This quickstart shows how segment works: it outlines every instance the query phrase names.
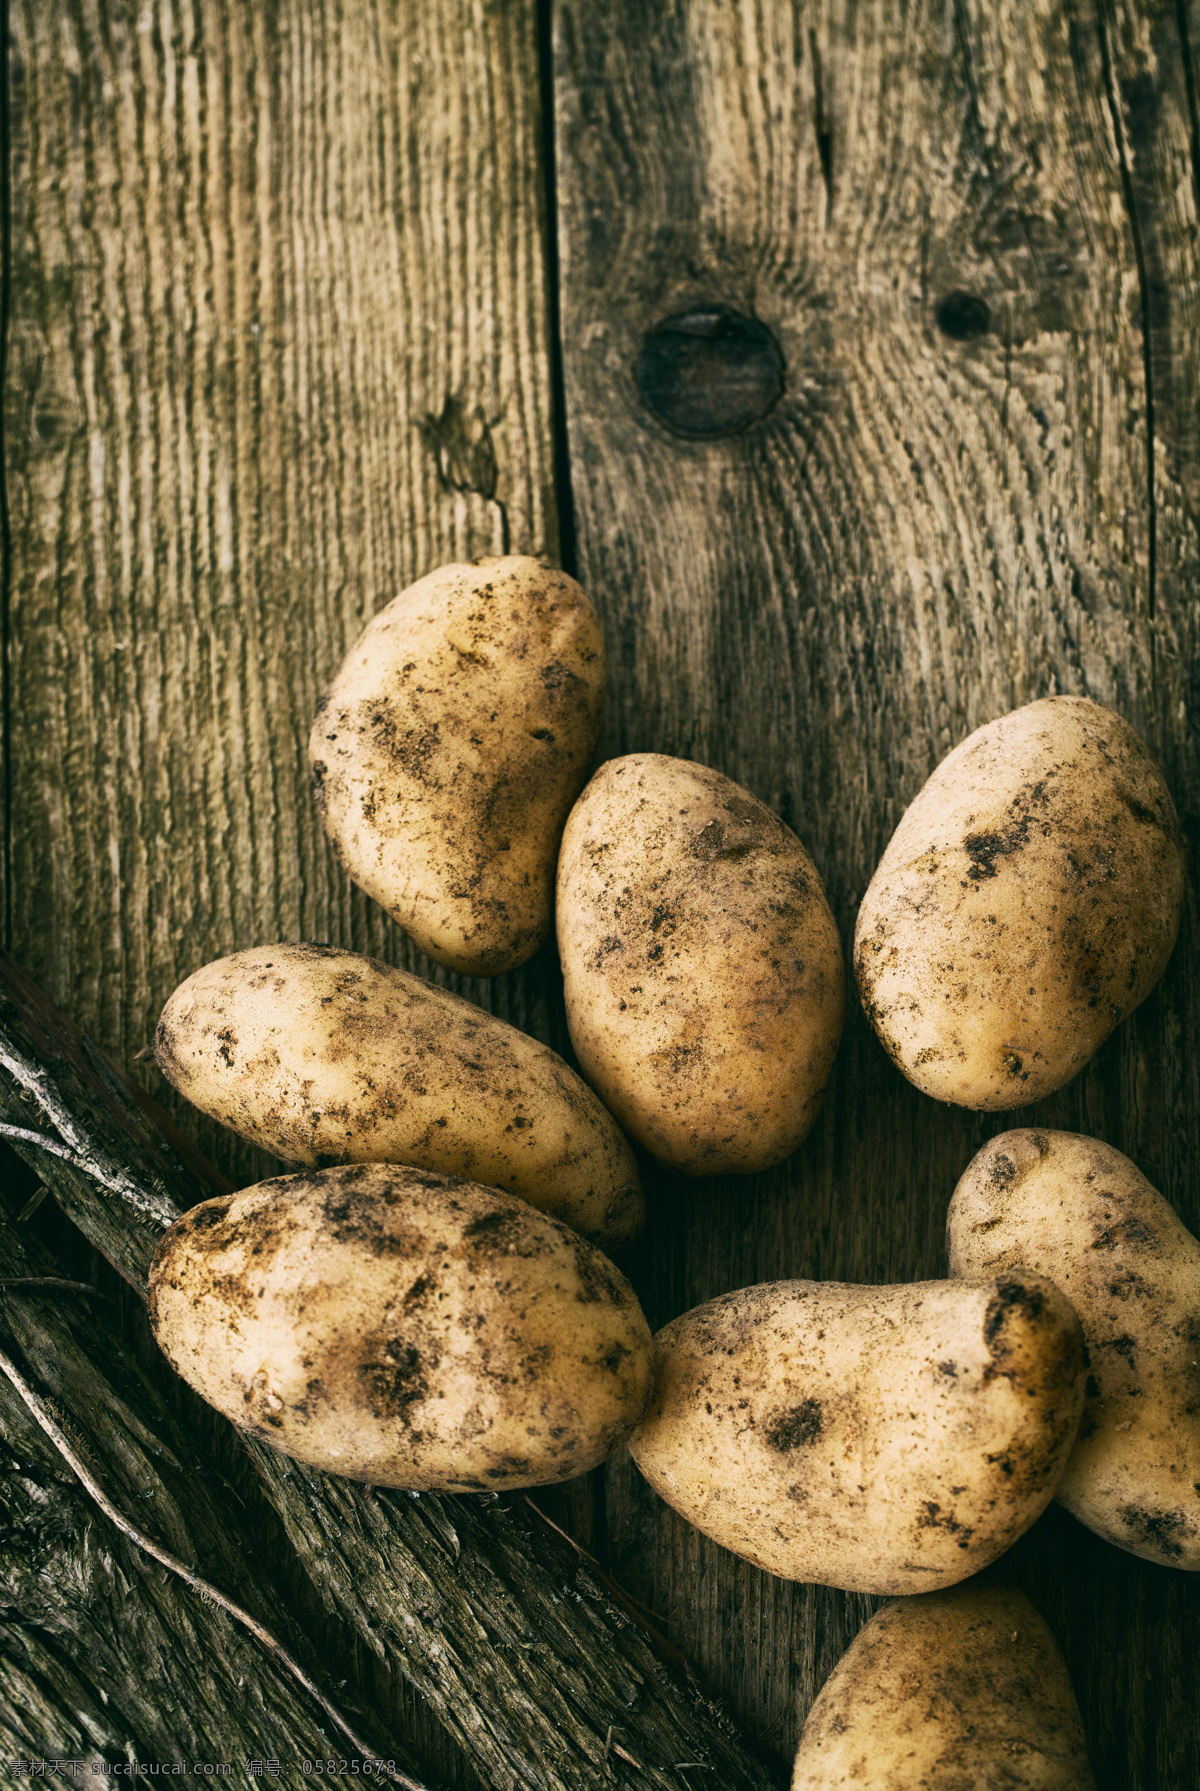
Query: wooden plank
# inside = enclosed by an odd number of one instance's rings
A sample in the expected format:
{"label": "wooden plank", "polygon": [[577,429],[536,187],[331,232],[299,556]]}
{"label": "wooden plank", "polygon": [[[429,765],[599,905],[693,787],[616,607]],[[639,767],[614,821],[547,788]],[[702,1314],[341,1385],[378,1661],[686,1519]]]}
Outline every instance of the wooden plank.
{"label": "wooden plank", "polygon": [[[422,969],[426,966],[334,867],[308,794],[304,744],[320,690],[365,620],[407,583],[439,563],[501,549],[556,552],[547,323],[543,162],[535,4],[471,0],[277,0],[252,8],[215,0],[12,0],[9,81],[13,218],[10,357],[3,405],[11,530],[11,947],[105,1050],[145,1080],[228,1175],[244,1184],[275,1165],[178,1104],[150,1065],[134,1063],[171,988],[201,962],[250,943],[315,936]],[[436,1723],[413,1715],[413,1695],[368,1659],[363,1681],[448,1787],[479,1782]],[[538,966],[490,1000],[518,1023],[553,1028]],[[335,1655],[343,1643],[332,1624],[318,1638]]]}
{"label": "wooden plank", "polygon": [[[848,946],[858,900],[897,818],[940,757],[984,720],[1052,691],[1082,692],[1120,708],[1160,754],[1194,847],[1200,779],[1184,701],[1196,680],[1196,79],[1178,38],[1186,10],[1152,0],[1045,0],[917,0],[906,8],[832,0],[681,0],[666,8],[560,0],[554,38],[564,361],[579,575],[605,614],[615,669],[604,753],[657,750],[699,759],[740,780],[784,816],[816,856]],[[792,1161],[766,1176],[701,1184],[655,1175],[650,1232],[632,1272],[654,1324],[739,1284],[793,1275],[884,1283],[944,1274],[943,1223],[953,1183],[986,1136],[1027,1121],[1096,1134],[1128,1152],[1200,1230],[1200,1092],[1186,1046],[1200,1019],[1194,904],[1164,983],[1070,1087],[1026,1113],[983,1117],[934,1105],[901,1081],[854,1003],[820,1128]],[[1009,1559],[1062,1640],[1081,1698],[1100,1785],[1190,1785],[1200,1776],[1200,1585],[1112,1550],[1053,1509]],[[609,1469],[609,1564],[784,1762],[817,1687],[869,1607],[866,1600],[771,1580],[700,1539],[653,1497],[626,1461]],[[765,378],[723,308],[767,325],[786,359],[784,393],[762,420],[728,436],[679,435],[662,418],[734,415]],[[674,348],[717,380],[707,394],[673,385],[669,358],[646,341],[665,319],[708,313],[727,349]]]}
{"label": "wooden plank", "polygon": [[[6,398],[7,472],[12,515],[13,951],[97,1041],[127,1063],[147,1041],[167,993],[199,963],[247,944],[313,936],[408,961],[397,935],[334,867],[308,794],[304,744],[321,688],[367,619],[408,582],[441,562],[499,550],[555,551],[537,43],[533,0],[497,9],[480,0],[285,0],[253,9],[218,1],[13,0],[11,67],[14,221],[11,360]],[[202,1123],[201,1146],[243,1180],[267,1165]]]}

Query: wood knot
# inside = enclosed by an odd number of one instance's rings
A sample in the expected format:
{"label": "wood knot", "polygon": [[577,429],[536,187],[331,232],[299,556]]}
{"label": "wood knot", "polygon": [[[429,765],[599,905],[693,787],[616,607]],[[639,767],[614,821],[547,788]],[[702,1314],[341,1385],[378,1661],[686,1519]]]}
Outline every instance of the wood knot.
{"label": "wood knot", "polygon": [[676,434],[693,439],[712,439],[740,432],[767,415],[784,390],[785,357],[771,331],[758,319],[721,307],[676,314],[659,322],[646,336],[635,365],[635,378],[640,396],[650,412]]}
{"label": "wood knot", "polygon": [[955,289],[939,301],[935,311],[935,321],[940,331],[952,340],[959,341],[974,340],[988,332],[991,322],[990,309],[985,300],[975,294]]}

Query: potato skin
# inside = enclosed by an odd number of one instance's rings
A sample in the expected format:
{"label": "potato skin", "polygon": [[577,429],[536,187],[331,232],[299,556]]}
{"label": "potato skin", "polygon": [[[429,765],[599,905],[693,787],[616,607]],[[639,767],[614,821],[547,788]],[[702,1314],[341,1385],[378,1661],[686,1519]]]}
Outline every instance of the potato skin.
{"label": "potato skin", "polygon": [[1137,733],[1114,711],[1083,698],[1060,695],[1030,704],[979,728],[940,764],[903,816],[862,900],[855,936],[854,967],[863,1006],[886,1049],[909,1080],[935,1098],[976,1109],[1004,1110],[1037,1100],[1068,1082],[1161,977],[1173,947],[1181,914],[1183,875],[1180,827],[1163,777]]}
{"label": "potato skin", "polygon": [[978,1572],[1026,1530],[1050,1501],[1073,1443],[1083,1399],[1083,1345],[1076,1313],[1051,1282],[1019,1271],[999,1280],[971,1283],[948,1281],[881,1287],[790,1280],[729,1293],[673,1321],[656,1335],[655,1391],[629,1445],[634,1461],[655,1490],[702,1533],[773,1574],[857,1591],[896,1594],[940,1589]]}
{"label": "potato skin", "polygon": [[182,1377],[233,1422],[311,1466],[375,1484],[420,1490],[504,1490],[568,1479],[605,1459],[639,1414],[651,1384],[650,1330],[628,1283],[594,1246],[513,1196],[473,1184],[385,1165],[354,1165],[276,1179],[191,1209],[162,1238],[150,1269],[150,1311],[157,1341]]}
{"label": "potato skin", "polygon": [[603,717],[605,658],[601,626],[583,590],[568,575],[528,556],[510,555],[441,567],[406,589],[375,616],[341,665],[317,712],[308,745],[313,788],[323,823],[347,872],[437,962],[465,975],[492,976],[525,963],[551,931],[556,853],[563,822],[586,777]]}
{"label": "potato skin", "polygon": [[854,1785],[877,1791],[1094,1791],[1081,1717],[1064,1660],[1046,1623],[1025,1596],[1011,1587],[972,1581],[968,1585],[897,1601],[876,1612],[841,1658],[809,1713],[795,1762],[790,1791],[827,1791]]}
{"label": "potato skin", "polygon": [[328,946],[279,944],[236,953],[204,966],[178,988],[166,1004],[156,1032],[155,1055],[164,1075],[198,1108],[284,1160],[315,1167],[340,1162],[399,1162],[504,1188],[594,1239],[614,1246],[635,1237],[644,1220],[644,1201],[633,1153],[615,1122],[583,1082],[553,1051],[462,999],[391,966]]}
{"label": "potato skin", "polygon": [[745,1173],[770,1167],[794,1152],[815,1122],[841,1034],[844,1012],[844,969],[840,941],[818,872],[798,839],[767,807],[730,780],[700,765],[659,755],[637,754],[608,762],[595,774],[567,820],[559,862],[557,923],[570,1035],[583,1072],[624,1128],[662,1163],[691,1175]]}
{"label": "potato skin", "polygon": [[1080,1521],[1117,1546],[1162,1565],[1200,1570],[1200,1242],[1128,1158],[1095,1139],[1062,1132],[1021,1129],[1000,1134],[976,1155],[957,1185],[949,1210],[947,1232],[951,1273],[972,1277],[1022,1266],[1049,1275],[1072,1302],[1080,1318],[1091,1364],[1079,1435],[1056,1496]]}

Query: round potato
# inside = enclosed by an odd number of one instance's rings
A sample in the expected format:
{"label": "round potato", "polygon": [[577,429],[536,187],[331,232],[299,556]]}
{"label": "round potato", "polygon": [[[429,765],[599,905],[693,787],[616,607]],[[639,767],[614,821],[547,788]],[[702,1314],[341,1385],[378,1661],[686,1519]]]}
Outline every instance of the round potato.
{"label": "round potato", "polygon": [[605,661],[601,626],[582,589],[567,574],[526,556],[512,555],[443,567],[411,585],[375,616],[341,666],[318,710],[308,746],[314,794],[327,832],[347,873],[437,962],[466,975],[491,977],[528,960],[551,931],[555,858],[565,816],[585,780],[603,716]]}
{"label": "round potato", "polygon": [[1180,921],[1183,876],[1179,824],[1162,776],[1136,732],[1115,712],[1081,697],[1059,696],[1032,703],[977,730],[941,763],[905,813],[862,900],[855,936],[854,967],[863,1007],[892,1058],[915,1086],[941,1100],[983,1110],[1004,1110],[1037,1100],[1068,1082],[1158,981],[1170,956]]}
{"label": "round potato", "polygon": [[1078,1438],[1056,1495],[1070,1512],[1111,1543],[1159,1564],[1200,1571],[1200,1241],[1185,1228],[1175,1211],[1125,1156],[1095,1139],[1062,1132],[1013,1130],[992,1139],[974,1158],[956,1187],[947,1219],[950,1272],[973,1278],[1022,1266],[1052,1277],[1078,1311],[1090,1360],[1086,1402]]}
{"label": "round potato", "polygon": [[644,1202],[633,1152],[612,1118],[584,1083],[553,1051],[462,999],[386,964],[325,946],[281,944],[239,952],[204,966],[177,989],[164,1008],[155,1037],[156,1062],[191,1104],[284,1160],[310,1166],[349,1162],[398,1162],[507,1189],[599,1242],[629,1242],[644,1222]]}
{"label": "round potato", "polygon": [[844,967],[839,937],[817,870],[798,839],[768,808],[726,777],[695,763],[645,753],[608,762],[596,773],[570,815],[563,837],[558,876],[557,923],[570,1035],[583,1072],[627,1131],[663,1163],[692,1175],[742,1173],[769,1168],[793,1152],[813,1126],[840,1038],[844,1012]]}
{"label": "round potato", "polygon": [[225,1416],[301,1462],[351,1478],[413,1490],[500,1490],[551,1483],[581,1474],[605,1459],[639,1415],[649,1391],[652,1353],[648,1327],[629,1284],[596,1248],[515,1197],[478,1185],[385,1165],[355,1165],[271,1180],[188,1211],[163,1237],[150,1268],[150,1311],[157,1341],[182,1377]]}
{"label": "round potato", "polygon": [[1083,1400],[1083,1344],[1076,1313],[1051,1281],[1021,1271],[981,1283],[947,1281],[880,1287],[794,1281],[763,1285],[725,1295],[678,1318],[656,1335],[655,1393],[629,1444],[636,1465],[665,1501],[716,1542],[778,1576],[871,1593],[908,1593],[938,1589],[964,1579],[992,1561],[1029,1527],[1052,1498],[1074,1440]]}
{"label": "round potato", "polygon": [[1026,1598],[1013,1588],[974,1581],[967,1585],[897,1601],[878,1612],[860,1632],[836,1666],[808,1715],[795,1762],[791,1791],[828,1791],[853,1785],[883,1791],[1094,1791],[1081,1718],[1064,1660],[1046,1623]]}

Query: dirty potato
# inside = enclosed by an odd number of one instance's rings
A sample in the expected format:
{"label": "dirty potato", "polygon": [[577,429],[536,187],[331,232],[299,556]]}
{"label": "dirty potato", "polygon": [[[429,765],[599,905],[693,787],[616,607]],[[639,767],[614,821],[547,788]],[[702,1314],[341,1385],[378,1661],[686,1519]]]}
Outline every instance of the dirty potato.
{"label": "dirty potato", "polygon": [[943,761],[906,811],[864,895],[856,928],[854,966],[863,1006],[893,1060],[916,1087],[941,1100],[977,1109],[1004,1110],[1037,1100],[1070,1080],[1161,977],[1175,941],[1181,912],[1182,862],[1178,821],[1162,775],[1136,732],[1116,712],[1083,698],[1059,696],[1032,703],[977,730]]}
{"label": "dirty potato", "polygon": [[605,658],[600,624],[582,589],[567,575],[527,556],[512,555],[443,567],[411,585],[375,616],[341,666],[318,710],[308,746],[314,794],[327,832],[347,873],[437,962],[465,975],[492,976],[528,960],[551,930],[555,858],[565,816],[586,778],[602,719]]}
{"label": "dirty potato", "polygon": [[629,1284],[596,1248],[515,1197],[478,1185],[386,1165],[353,1165],[271,1180],[232,1196],[205,1202],[179,1219],[159,1244],[150,1271],[150,1311],[157,1341],[185,1381],[233,1422],[311,1466],[370,1483],[419,1490],[497,1490],[551,1483],[578,1475],[604,1460],[642,1410],[650,1383],[651,1341],[645,1320]]}
{"label": "dirty potato", "polygon": [[154,1042],[157,1062],[171,1082],[194,1106],[285,1161],[314,1166],[343,1162],[398,1162],[506,1189],[610,1247],[630,1240],[642,1227],[644,1202],[633,1152],[610,1115],[577,1075],[553,1051],[472,1004],[403,971],[343,950],[308,944],[282,944],[239,952],[204,966],[178,988],[164,1007]]}
{"label": "dirty potato", "polygon": [[954,1192],[947,1223],[951,1273],[973,1277],[1024,1267],[1051,1277],[1078,1311],[1090,1360],[1086,1402],[1078,1438],[1056,1495],[1069,1511],[1111,1543],[1159,1564],[1200,1571],[1200,1245],[1169,1204],[1123,1154],[1092,1138],[1055,1131],[1011,1130],[991,1140],[972,1160]]}
{"label": "dirty potato", "polygon": [[573,810],[564,832],[558,874],[557,925],[571,1039],[585,1075],[627,1131],[664,1164],[694,1175],[757,1171],[775,1165],[796,1149],[814,1124],[839,1041],[844,1014],[844,971],[840,940],[817,870],[798,839],[767,807],[730,780],[698,764],[644,753],[608,762],[596,773]]}
{"label": "dirty potato", "polygon": [[1094,1791],[1081,1717],[1065,1663],[1048,1626],[1025,1596],[1011,1587],[974,1581],[967,1585],[897,1601],[881,1609],[859,1633],[830,1676],[808,1715],[795,1762],[790,1791],[830,1791],[851,1785],[885,1791]]}
{"label": "dirty potato", "polygon": [[781,1577],[865,1592],[893,1594],[935,1590],[966,1578],[996,1558],[1028,1528],[1052,1498],[1075,1437],[1084,1394],[1083,1344],[1077,1317],[1064,1296],[1045,1278],[1019,1270],[996,1280],[968,1283],[953,1280],[883,1287],[790,1281],[729,1293],[676,1319],[656,1335],[655,1393],[629,1443],[637,1467],[667,1503],[720,1545]]}

